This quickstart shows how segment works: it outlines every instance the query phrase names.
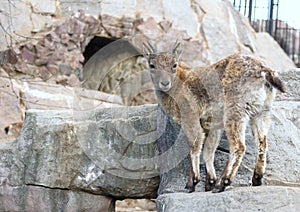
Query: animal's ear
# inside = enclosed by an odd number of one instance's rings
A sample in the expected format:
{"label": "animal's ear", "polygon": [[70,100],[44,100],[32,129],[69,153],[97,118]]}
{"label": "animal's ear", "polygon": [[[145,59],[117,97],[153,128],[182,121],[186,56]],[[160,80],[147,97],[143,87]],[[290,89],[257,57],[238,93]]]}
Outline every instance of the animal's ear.
{"label": "animal's ear", "polygon": [[152,54],[156,53],[156,49],[149,40],[148,42],[147,40],[147,43],[143,43],[142,50],[143,50],[144,58],[145,56],[148,60],[151,53]]}
{"label": "animal's ear", "polygon": [[182,51],[181,44],[177,39],[172,48],[172,51],[171,51],[174,56],[178,59],[181,57]]}

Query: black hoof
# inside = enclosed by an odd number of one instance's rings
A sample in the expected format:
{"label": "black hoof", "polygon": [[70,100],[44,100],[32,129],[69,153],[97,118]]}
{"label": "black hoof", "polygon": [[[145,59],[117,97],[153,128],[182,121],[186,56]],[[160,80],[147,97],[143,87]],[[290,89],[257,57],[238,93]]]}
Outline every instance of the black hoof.
{"label": "black hoof", "polygon": [[195,191],[195,185],[190,185],[188,182],[185,187],[185,189],[186,189],[188,193],[190,193]]}
{"label": "black hoof", "polygon": [[194,192],[195,191],[195,187],[200,181],[200,179],[198,178],[193,177],[193,182],[187,182],[187,183],[185,187],[185,189],[187,189],[189,193]]}
{"label": "black hoof", "polygon": [[212,179],[211,178],[207,176],[206,179],[205,187],[205,191],[212,191],[214,189],[216,182],[216,180]]}
{"label": "black hoof", "polygon": [[262,185],[262,181],[263,175],[254,173],[253,177],[252,178],[252,185],[254,186],[258,186]]}
{"label": "black hoof", "polygon": [[230,185],[231,183],[232,182],[228,179],[224,178],[220,180],[222,181],[216,185],[212,191],[212,193],[219,193],[225,191],[226,187]]}

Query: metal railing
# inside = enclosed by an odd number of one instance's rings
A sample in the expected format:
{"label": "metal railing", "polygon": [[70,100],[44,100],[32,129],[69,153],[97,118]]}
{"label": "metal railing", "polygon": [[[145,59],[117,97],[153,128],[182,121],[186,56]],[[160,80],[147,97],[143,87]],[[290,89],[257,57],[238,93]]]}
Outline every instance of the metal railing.
{"label": "metal railing", "polygon": [[236,9],[245,16],[248,17],[249,21],[254,29],[258,32],[268,32],[278,43],[291,59],[293,60],[297,67],[300,67],[300,30],[295,28],[291,26],[286,22],[278,19],[279,7],[279,0],[264,0],[266,1],[258,0],[233,0],[232,2],[235,9]]}

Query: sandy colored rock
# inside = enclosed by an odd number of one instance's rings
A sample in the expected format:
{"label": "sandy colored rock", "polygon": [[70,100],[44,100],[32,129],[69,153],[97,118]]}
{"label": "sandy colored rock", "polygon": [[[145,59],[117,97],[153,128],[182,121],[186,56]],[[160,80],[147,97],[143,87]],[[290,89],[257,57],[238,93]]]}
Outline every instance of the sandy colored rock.
{"label": "sandy colored rock", "polygon": [[295,68],[295,64],[293,62],[280,47],[278,43],[267,33],[263,32],[264,33],[256,33],[256,41],[255,39],[257,52],[254,54],[260,56],[261,58],[265,60],[268,65],[273,68],[279,72],[284,72],[292,68]]}

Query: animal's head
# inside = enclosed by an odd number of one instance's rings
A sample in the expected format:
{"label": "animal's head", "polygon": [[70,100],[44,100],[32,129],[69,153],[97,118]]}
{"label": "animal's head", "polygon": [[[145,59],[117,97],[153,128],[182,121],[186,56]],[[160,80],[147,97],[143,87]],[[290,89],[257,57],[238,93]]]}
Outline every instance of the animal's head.
{"label": "animal's head", "polygon": [[160,90],[164,92],[168,92],[172,87],[176,79],[178,64],[181,53],[180,43],[177,40],[176,42],[172,47],[169,52],[164,52],[158,53],[156,48],[148,41],[147,44],[143,43],[143,48],[144,56],[147,58],[150,70],[151,77],[155,88],[156,90]]}

